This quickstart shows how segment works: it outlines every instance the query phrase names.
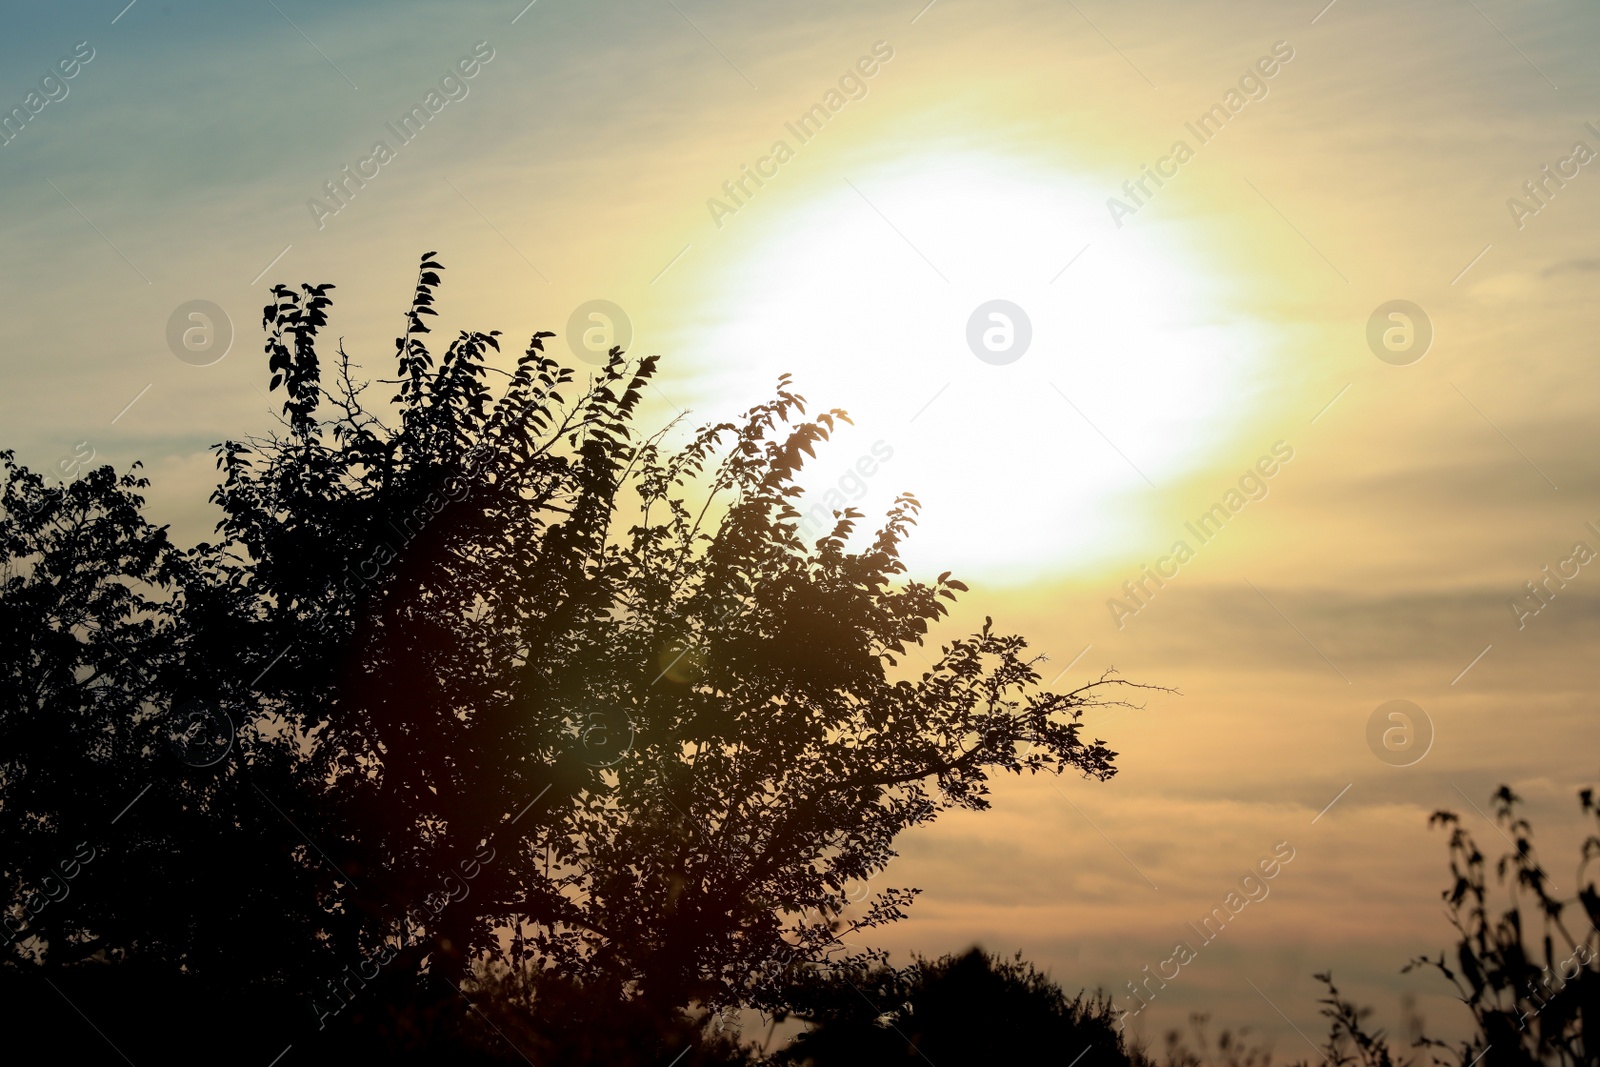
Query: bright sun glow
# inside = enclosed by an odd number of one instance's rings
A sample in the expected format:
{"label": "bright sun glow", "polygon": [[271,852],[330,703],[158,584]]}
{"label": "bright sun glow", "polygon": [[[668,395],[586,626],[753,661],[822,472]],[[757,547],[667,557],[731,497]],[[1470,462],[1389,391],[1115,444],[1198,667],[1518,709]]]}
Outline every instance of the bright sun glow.
{"label": "bright sun glow", "polygon": [[[708,392],[695,406],[720,412],[767,394],[778,373],[792,370],[813,408],[845,407],[857,426],[839,435],[807,472],[808,502],[861,507],[871,527],[897,492],[910,489],[924,504],[924,521],[906,554],[915,574],[939,565],[1005,582],[1087,570],[1151,550],[1166,536],[1169,516],[1150,514],[1155,491],[1214,459],[1248,417],[1262,344],[1249,325],[1228,310],[1225,279],[1191,256],[1171,227],[1145,214],[1116,229],[1106,216],[1104,188],[1012,159],[938,154],[890,168],[868,170],[771,211],[779,197],[763,189],[764,212],[750,212],[736,269],[709,282],[717,302],[701,310],[695,348],[709,361],[699,369]],[[1023,357],[1003,367],[980,361],[967,344],[968,319],[979,305],[996,298],[1021,306],[1031,322],[1032,340]]]}

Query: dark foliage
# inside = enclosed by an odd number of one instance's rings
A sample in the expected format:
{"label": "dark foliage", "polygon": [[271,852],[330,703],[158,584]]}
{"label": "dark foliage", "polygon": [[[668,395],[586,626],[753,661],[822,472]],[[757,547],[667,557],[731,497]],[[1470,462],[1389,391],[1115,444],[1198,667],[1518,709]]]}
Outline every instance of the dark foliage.
{"label": "dark foliage", "polygon": [[794,996],[795,1013],[814,1025],[775,1057],[775,1063],[835,1067],[862,1067],[897,1064],[954,1063],[1016,1064],[1081,1062],[1109,1067],[1131,1067],[1149,1062],[1125,1047],[1110,997],[1067,997],[1056,983],[1017,956],[1009,960],[974,949],[963,955],[918,961],[903,971],[888,967],[833,972],[801,986]]}
{"label": "dark foliage", "polygon": [[1445,1057],[1435,1061],[1466,1064],[1480,1058],[1485,1067],[1522,1067],[1537,1064],[1571,1067],[1600,1063],[1600,896],[1591,864],[1600,854],[1600,808],[1593,788],[1579,792],[1580,808],[1597,823],[1582,844],[1574,899],[1559,899],[1533,848],[1531,824],[1517,811],[1521,799],[1506,785],[1493,795],[1497,827],[1513,846],[1495,862],[1495,878],[1507,891],[1503,911],[1492,900],[1486,858],[1455,813],[1435,812],[1430,823],[1448,828],[1452,885],[1442,894],[1459,939],[1453,954],[1414,960],[1407,968],[1428,967],[1448,980],[1471,1013],[1477,1032],[1472,1040],[1453,1048],[1439,1041],[1423,1041]]}

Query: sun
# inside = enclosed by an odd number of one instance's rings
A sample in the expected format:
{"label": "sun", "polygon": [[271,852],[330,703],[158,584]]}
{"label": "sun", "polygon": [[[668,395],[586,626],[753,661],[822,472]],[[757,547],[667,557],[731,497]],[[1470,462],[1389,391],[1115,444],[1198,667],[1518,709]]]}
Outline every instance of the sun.
{"label": "sun", "polygon": [[814,406],[846,408],[854,422],[807,471],[805,512],[855,506],[875,519],[900,490],[912,491],[924,505],[922,524],[905,555],[912,568],[939,566],[1006,583],[1103,568],[1146,550],[1167,532],[1161,490],[1217,458],[1251,414],[1264,343],[1247,318],[1230,311],[1228,281],[1193,251],[1175,226],[1147,216],[1113,225],[1100,183],[1015,157],[939,153],[841,175],[770,201],[764,221],[746,226],[724,268],[706,281],[694,333],[700,406],[725,411],[768,393],[776,376],[789,371]]}

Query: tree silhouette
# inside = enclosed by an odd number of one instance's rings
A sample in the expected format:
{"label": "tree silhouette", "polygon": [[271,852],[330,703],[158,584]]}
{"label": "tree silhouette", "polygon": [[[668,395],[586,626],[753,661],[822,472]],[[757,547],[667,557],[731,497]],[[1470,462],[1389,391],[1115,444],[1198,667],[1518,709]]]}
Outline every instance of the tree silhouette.
{"label": "tree silhouette", "polygon": [[[788,1007],[797,972],[824,964],[862,967],[880,956],[843,950],[843,936],[899,918],[915,890],[886,888],[849,921],[842,887],[884,870],[897,836],[953,807],[985,809],[993,772],[1114,773],[1113,753],[1081,723],[1114,676],[1063,694],[1044,692],[1024,640],[984,627],[933,649],[924,638],[965,585],[949,577],[911,581],[898,556],[919,504],[903,494],[864,544],[851,508],[814,544],[800,539],[795,475],[846,414],[835,409],[805,420],[805,400],[781,377],[774,399],[668,446],[676,424],[643,436],[633,426],[657,357],[632,362],[619,351],[581,387],[535,336],[510,373],[495,367],[499,333],[462,332],[437,356],[426,344],[442,267],[428,254],[419,269],[387,402],[371,402],[342,345],[325,342],[332,285],[275,288],[263,315],[271,388],[284,394],[280,433],[218,446],[218,541],[178,553],[140,514],[139,483],[104,469],[54,490],[6,456],[4,624],[9,678],[0,820],[15,937],[5,968],[88,982],[72,965],[92,957],[105,973],[168,979],[234,1005],[248,998],[263,1032],[287,1015],[330,1048],[329,1028],[426,1044],[426,1020],[465,1018],[467,998],[494,975],[552,976],[631,1001],[668,1032],[683,1008]],[[30,882],[82,842],[101,851],[75,880],[71,904],[26,913]],[[108,821],[137,792],[137,817]]]}

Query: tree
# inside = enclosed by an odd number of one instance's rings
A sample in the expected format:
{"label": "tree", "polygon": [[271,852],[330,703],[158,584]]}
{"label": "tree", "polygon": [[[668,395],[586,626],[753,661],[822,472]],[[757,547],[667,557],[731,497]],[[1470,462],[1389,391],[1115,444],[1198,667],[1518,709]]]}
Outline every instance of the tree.
{"label": "tree", "polygon": [[[149,545],[136,560],[91,541],[85,581],[127,588],[129,622],[90,639],[151,673],[116,677],[117,697],[76,712],[92,731],[133,724],[109,760],[131,768],[140,730],[179,727],[183,744],[228,726],[226,756],[160,788],[182,816],[155,833],[173,878],[199,878],[183,859],[198,840],[226,840],[231,897],[191,913],[156,907],[152,929],[127,924],[89,891],[78,931],[32,942],[33,957],[53,965],[68,941],[298,1005],[310,1029],[384,1018],[384,1003],[430,1012],[497,967],[612,989],[666,1021],[688,1005],[784,1008],[795,968],[878,958],[842,952],[842,936],[901,917],[915,890],[887,889],[847,923],[842,887],[884,869],[897,836],[953,807],[986,809],[991,774],[1049,771],[1109,779],[1115,754],[1081,722],[1115,676],[1060,694],[1043,691],[1024,641],[992,627],[930,649],[925,636],[965,586],[944,573],[930,582],[907,579],[898,556],[919,504],[902,494],[875,535],[856,548],[854,509],[811,545],[798,536],[796,473],[846,415],[835,409],[805,421],[805,403],[784,375],[772,400],[667,447],[676,424],[641,437],[633,423],[658,359],[629,360],[619,350],[579,391],[536,334],[510,373],[493,366],[499,333],[462,332],[436,357],[425,342],[443,267],[427,255],[420,267],[387,404],[369,403],[342,345],[324,341],[332,285],[275,288],[263,315],[271,389],[285,395],[280,433],[218,446],[219,541],[179,554],[141,520],[130,482],[113,501],[108,470],[65,492],[96,493],[120,509],[121,539]],[[16,781],[40,781],[39,810],[70,806],[53,746],[64,737],[63,695],[52,691],[17,709],[27,775],[0,783],[7,832],[17,833]],[[38,560],[49,540],[42,526],[7,518],[6,559],[33,576],[5,589],[8,625],[23,631],[58,610]],[[241,974],[232,956],[254,922],[273,932]],[[42,669],[20,658],[7,665],[18,679]],[[49,670],[74,670],[63,652]]]}
{"label": "tree", "polygon": [[[211,1051],[280,1028],[284,1000],[328,964],[316,954],[325,918],[314,909],[315,885],[301,864],[285,864],[271,846],[287,827],[246,785],[284,796],[290,781],[266,758],[254,759],[249,774],[224,772],[235,747],[226,709],[247,698],[248,686],[233,679],[251,659],[207,629],[236,591],[208,584],[209,547],[181,553],[142,513],[145,478],[100,467],[69,483],[52,485],[0,452],[4,515],[0,522],[0,782],[0,878],[5,885],[0,994],[14,1018],[87,1035],[95,1047],[110,1053],[83,1025],[80,1010],[121,1032],[120,1045],[172,1057],[173,1033]],[[128,1031],[172,1012],[174,1004],[191,1014],[182,1027]],[[244,1001],[229,996],[244,990],[267,995]]]}
{"label": "tree", "polygon": [[159,688],[175,647],[179,610],[171,592],[186,567],[182,556],[140,512],[145,480],[131,473],[118,477],[104,466],[73,482],[51,486],[1,451],[5,520],[0,532],[0,691],[0,874],[5,886],[4,940],[9,958],[69,963],[99,952],[116,917],[103,911],[86,914],[83,896],[72,899],[72,881],[99,857],[95,832],[141,789],[141,763],[119,757],[154,740],[141,723],[144,695]]}

